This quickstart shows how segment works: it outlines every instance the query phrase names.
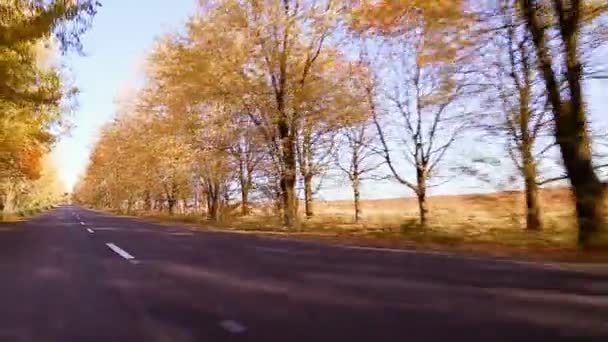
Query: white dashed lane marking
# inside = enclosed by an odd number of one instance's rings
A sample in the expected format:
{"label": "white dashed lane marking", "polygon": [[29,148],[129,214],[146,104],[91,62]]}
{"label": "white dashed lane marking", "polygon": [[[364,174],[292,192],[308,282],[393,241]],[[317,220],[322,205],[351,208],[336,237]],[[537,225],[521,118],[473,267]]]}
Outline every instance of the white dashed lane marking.
{"label": "white dashed lane marking", "polygon": [[119,247],[112,243],[106,243],[107,246],[113,251],[122,257],[127,260],[131,260],[135,258],[130,254]]}
{"label": "white dashed lane marking", "polygon": [[80,224],[84,226],[85,224],[86,223],[81,221]]}
{"label": "white dashed lane marking", "polygon": [[224,320],[220,322],[220,326],[223,328],[227,331],[234,334],[239,334],[244,332],[248,329],[246,327],[240,324],[240,323],[233,320]]}
{"label": "white dashed lane marking", "polygon": [[88,228],[87,227],[87,231],[92,234],[95,232],[91,229],[89,228]]}
{"label": "white dashed lane marking", "polygon": [[191,236],[195,235],[193,233],[185,232],[170,232],[169,234],[173,236]]}

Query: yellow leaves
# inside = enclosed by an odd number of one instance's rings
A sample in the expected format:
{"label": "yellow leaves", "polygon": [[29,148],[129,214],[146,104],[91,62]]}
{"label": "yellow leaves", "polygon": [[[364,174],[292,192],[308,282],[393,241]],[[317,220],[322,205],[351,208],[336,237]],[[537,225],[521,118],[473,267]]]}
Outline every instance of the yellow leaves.
{"label": "yellow leaves", "polygon": [[435,65],[453,62],[460,50],[469,45],[467,34],[468,25],[472,22],[472,15],[467,13],[465,0],[374,0],[358,1],[358,4],[351,10],[351,29],[359,33],[367,35],[377,35],[385,39],[404,38],[410,41],[416,51],[418,65]]}
{"label": "yellow leaves", "polygon": [[[61,103],[72,95],[73,91],[64,88],[55,58],[56,52],[49,43],[47,29],[56,23],[49,23],[45,30],[43,23],[34,22],[31,27],[22,27],[31,17],[41,13],[35,12],[27,13],[30,7],[41,3],[13,1],[9,3],[3,2],[0,7],[0,111],[3,117],[0,126],[0,183],[7,177],[14,179],[38,179],[41,173],[41,159],[54,139],[48,127],[64,128],[62,118]],[[57,23],[67,18],[57,18]],[[40,28],[33,24],[41,24]]]}
{"label": "yellow leaves", "polygon": [[583,5],[582,22],[590,22],[603,15],[608,14],[608,2],[604,0],[588,0],[584,2],[583,1]]}
{"label": "yellow leaves", "polygon": [[52,159],[50,155],[47,154],[41,158],[40,177],[34,181],[27,183],[27,193],[24,200],[21,201],[23,205],[34,207],[43,207],[53,204],[57,204],[61,202],[65,199],[63,195],[66,190],[59,177],[57,166]]}
{"label": "yellow leaves", "polygon": [[358,31],[372,30],[385,35],[401,34],[405,32],[419,27],[422,23],[427,31],[451,26],[463,17],[463,0],[363,0],[361,1],[356,1],[351,14],[353,28]]}
{"label": "yellow leaves", "polygon": [[42,148],[38,145],[31,146],[25,146],[18,150],[16,156],[16,160],[17,170],[27,178],[32,180],[40,178],[42,167],[41,162],[44,152]]}

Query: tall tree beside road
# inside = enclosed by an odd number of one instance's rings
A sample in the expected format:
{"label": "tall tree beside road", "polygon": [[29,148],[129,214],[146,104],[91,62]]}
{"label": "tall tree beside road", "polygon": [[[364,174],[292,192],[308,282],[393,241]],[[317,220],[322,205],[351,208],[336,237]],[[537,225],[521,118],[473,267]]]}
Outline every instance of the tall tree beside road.
{"label": "tall tree beside road", "polygon": [[[585,1],[579,0],[555,0],[551,2],[532,0],[520,0],[521,12],[535,47],[534,51],[537,56],[539,67],[551,107],[555,129],[555,138],[560,150],[576,203],[579,229],[579,244],[583,246],[608,245],[608,233],[605,223],[605,185],[599,180],[593,166],[584,96],[582,84],[583,69],[580,57],[581,31],[584,19]],[[597,6],[596,11],[604,13],[608,12],[608,5]]]}
{"label": "tall tree beside road", "polygon": [[[488,104],[489,118],[488,131],[493,135],[492,139],[496,140],[496,135],[504,135],[507,140],[507,152],[517,169],[519,176],[523,179],[526,208],[526,229],[531,230],[541,230],[543,226],[539,196],[539,186],[541,182],[539,166],[545,156],[554,146],[553,140],[547,141],[552,127],[546,96],[540,84],[540,75],[537,70],[537,59],[533,52],[534,48],[530,36],[526,30],[524,23],[517,15],[517,0],[503,0],[495,11],[496,23],[497,28],[486,34],[492,36],[480,43],[480,48],[490,52],[483,55],[477,67],[485,83],[489,85],[486,95]],[[499,99],[501,115],[495,115],[497,99]]]}
{"label": "tall tree beside road", "polygon": [[336,161],[336,166],[341,172],[345,174],[353,190],[354,217],[356,224],[360,222],[363,214],[361,206],[361,188],[363,181],[374,179],[374,174],[384,164],[377,159],[377,154],[374,149],[376,137],[374,129],[369,122],[362,122],[362,123],[344,128],[340,135],[341,142],[338,143]]}
{"label": "tall tree beside road", "polygon": [[0,7],[0,110],[2,114],[0,121],[0,206],[5,214],[18,209],[17,194],[29,191],[29,182],[36,180],[42,175],[44,157],[56,138],[56,131],[62,126],[65,100],[74,95],[75,91],[64,85],[59,64],[49,61],[55,52],[52,48],[54,42],[60,42],[59,46],[65,51],[71,48],[81,49],[80,36],[87,29],[99,3],[92,1],[75,1],[69,0],[43,1],[39,0],[33,1],[16,0],[1,2]]}
{"label": "tall tree beside road", "polygon": [[[440,164],[466,127],[465,113],[458,103],[465,91],[460,83],[455,65],[458,55],[453,38],[458,35],[449,35],[460,21],[450,18],[445,22],[435,20],[436,16],[459,12],[458,2],[442,3],[446,6],[443,10],[436,7],[437,3],[412,1],[398,2],[382,1],[377,2],[364,2],[353,10],[351,24],[353,31],[359,34],[364,46],[363,61],[375,75],[372,82],[367,86],[367,101],[371,103],[371,113],[379,138],[379,151],[393,178],[414,192],[418,201],[420,226],[426,227],[428,218],[427,192],[438,174]],[[367,48],[369,39],[380,47]],[[403,159],[412,169],[405,168],[399,165]],[[413,181],[409,176],[411,169],[414,175]],[[454,23],[453,28],[447,22]],[[448,41],[439,37],[447,37]]]}

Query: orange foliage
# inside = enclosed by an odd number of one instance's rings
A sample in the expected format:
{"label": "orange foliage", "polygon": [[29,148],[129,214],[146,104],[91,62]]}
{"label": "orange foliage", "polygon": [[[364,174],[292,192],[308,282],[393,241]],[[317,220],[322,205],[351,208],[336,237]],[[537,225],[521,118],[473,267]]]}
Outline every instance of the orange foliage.
{"label": "orange foliage", "polygon": [[426,31],[432,30],[436,30],[453,25],[454,21],[462,18],[463,12],[463,0],[352,0],[353,5],[352,16],[352,26],[356,31],[373,30],[387,35],[404,33],[403,32],[420,26],[422,19]]}
{"label": "orange foliage", "polygon": [[34,180],[40,178],[42,170],[42,159],[44,155],[44,151],[42,147],[35,145],[22,148],[16,154],[16,158],[17,170],[24,175],[27,179]]}
{"label": "orange foliage", "polygon": [[369,33],[387,37],[393,37],[407,35],[416,40],[419,49],[417,56],[419,65],[452,63],[459,51],[470,45],[470,39],[467,35],[467,30],[473,19],[473,15],[467,11],[466,0],[352,0],[351,22],[350,26],[353,31],[360,33]]}

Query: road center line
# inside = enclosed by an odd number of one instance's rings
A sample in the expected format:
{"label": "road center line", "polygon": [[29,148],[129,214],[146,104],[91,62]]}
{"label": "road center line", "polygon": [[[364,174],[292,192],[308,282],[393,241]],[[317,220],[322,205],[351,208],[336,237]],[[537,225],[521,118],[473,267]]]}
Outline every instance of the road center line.
{"label": "road center line", "polygon": [[127,252],[112,243],[106,243],[107,246],[113,251],[118,254],[125,259],[128,260],[134,259],[134,257]]}
{"label": "road center line", "polygon": [[87,227],[87,231],[92,234],[95,232],[91,229],[89,228],[88,228]]}
{"label": "road center line", "polygon": [[220,322],[220,326],[229,332],[235,334],[239,334],[244,332],[247,330],[245,326],[241,325],[240,323],[233,320],[224,320]]}

